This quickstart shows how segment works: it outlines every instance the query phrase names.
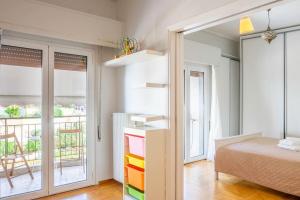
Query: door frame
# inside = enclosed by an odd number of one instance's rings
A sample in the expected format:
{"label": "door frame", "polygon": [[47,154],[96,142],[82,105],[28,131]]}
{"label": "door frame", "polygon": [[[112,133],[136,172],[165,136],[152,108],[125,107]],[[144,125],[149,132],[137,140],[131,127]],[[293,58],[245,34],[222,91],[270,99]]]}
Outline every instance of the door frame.
{"label": "door frame", "polygon": [[49,131],[48,114],[49,116],[48,109],[49,111],[48,104],[48,100],[49,94],[48,90],[49,86],[48,75],[48,45],[42,44],[32,41],[25,41],[9,37],[3,37],[1,44],[19,47],[37,49],[42,51],[42,77],[41,81],[42,87],[41,95],[42,101],[42,114],[41,125],[43,133],[41,138],[42,146],[42,156],[41,179],[41,190],[26,192],[28,193],[23,193],[3,198],[3,200],[18,200],[33,199],[48,195],[49,181],[48,183],[49,175],[48,170],[49,170],[48,166],[49,154],[49,144],[48,137]]}
{"label": "door frame", "polygon": [[[210,115],[211,101],[211,66],[209,65],[202,64],[191,62],[186,62],[188,61],[184,62],[185,76],[185,81],[184,79],[185,87],[185,100],[184,102],[185,108],[184,114],[185,112],[185,129],[184,127],[185,133],[185,144],[184,142],[185,148],[185,157],[184,164],[185,164],[201,160],[206,159],[207,155],[208,138],[209,134]],[[190,83],[189,74],[190,71],[195,71],[204,73],[204,85],[203,89],[204,95],[204,103],[203,118],[204,116],[203,123],[203,135],[204,133],[203,140],[203,155],[192,158],[187,159],[189,151],[186,150],[189,145],[189,140],[187,140],[187,134],[188,136],[190,131],[189,120],[189,116],[187,112],[188,112],[190,104],[190,103],[186,101],[188,100],[190,93],[189,94],[189,89],[188,87]]]}
{"label": "door frame", "polygon": [[168,44],[169,60],[168,64],[169,66],[169,82],[170,86],[169,91],[169,113],[170,119],[169,123],[170,133],[170,148],[169,152],[172,152],[168,161],[170,166],[170,169],[167,174],[167,199],[184,200],[183,179],[183,165],[184,161],[183,150],[184,133],[183,124],[184,120],[183,101],[183,80],[184,58],[184,54],[183,35],[189,33],[195,32],[240,18],[246,15],[249,15],[259,11],[267,10],[268,8],[284,4],[296,0],[257,0],[249,1],[246,5],[244,0],[238,0],[225,6],[214,9],[208,12],[197,15],[178,22],[168,27],[168,32],[169,40]]}
{"label": "door frame", "polygon": [[95,102],[95,56],[94,51],[88,49],[69,46],[54,44],[50,44],[49,49],[49,115],[49,147],[54,147],[54,125],[53,121],[54,117],[53,113],[54,103],[54,52],[57,52],[71,54],[86,56],[87,58],[87,64],[86,101],[87,105],[86,124],[86,132],[87,136],[86,147],[87,147],[86,152],[86,167],[87,165],[86,172],[87,177],[86,181],[81,181],[58,186],[54,186],[54,151],[49,151],[49,193],[50,195],[85,187],[96,184],[95,173],[96,166],[95,165],[96,131],[96,122],[93,111],[96,109]]}

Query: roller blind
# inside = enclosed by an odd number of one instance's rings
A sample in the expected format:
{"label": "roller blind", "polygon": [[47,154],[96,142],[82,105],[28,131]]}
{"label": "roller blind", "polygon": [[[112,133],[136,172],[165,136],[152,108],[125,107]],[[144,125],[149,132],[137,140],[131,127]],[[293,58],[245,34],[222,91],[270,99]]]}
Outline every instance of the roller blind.
{"label": "roller blind", "polygon": [[42,65],[42,50],[33,49],[18,47],[5,45],[1,45],[0,52],[0,64],[10,65],[19,66],[36,67],[40,68]]}
{"label": "roller blind", "polygon": [[55,55],[54,68],[60,70],[79,71],[87,71],[87,58],[86,56],[70,54],[55,52]]}
{"label": "roller blind", "polygon": [[[0,64],[19,66],[31,67],[42,68],[42,50],[25,48],[5,45],[1,45],[0,52]],[[70,54],[55,52],[54,59],[55,57],[54,64],[54,68],[59,70],[80,71],[87,71],[87,58],[86,56]]]}

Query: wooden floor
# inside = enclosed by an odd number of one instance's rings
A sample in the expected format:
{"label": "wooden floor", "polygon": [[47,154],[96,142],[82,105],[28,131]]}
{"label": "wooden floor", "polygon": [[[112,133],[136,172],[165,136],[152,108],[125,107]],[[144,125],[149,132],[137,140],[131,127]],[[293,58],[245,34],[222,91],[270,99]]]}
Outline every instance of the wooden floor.
{"label": "wooden floor", "polygon": [[212,162],[204,161],[200,161],[185,166],[185,200],[250,200],[295,200],[300,198],[281,193],[273,190],[250,183],[229,175],[224,174],[220,174],[218,182],[215,180],[214,171],[214,167]]}
{"label": "wooden floor", "polygon": [[115,181],[108,181],[99,185],[93,186],[72,191],[59,194],[43,198],[38,199],[41,200],[122,200],[123,188],[121,184]]}
{"label": "wooden floor", "polygon": [[[300,198],[295,197],[285,194],[263,187],[248,182],[229,175],[220,174],[219,181],[215,181],[214,174],[214,168],[212,162],[203,161],[202,161],[186,165],[184,170],[185,176],[185,200],[296,200]],[[114,181],[109,181],[102,184],[60,194],[39,199],[42,200],[122,200],[122,185]]]}

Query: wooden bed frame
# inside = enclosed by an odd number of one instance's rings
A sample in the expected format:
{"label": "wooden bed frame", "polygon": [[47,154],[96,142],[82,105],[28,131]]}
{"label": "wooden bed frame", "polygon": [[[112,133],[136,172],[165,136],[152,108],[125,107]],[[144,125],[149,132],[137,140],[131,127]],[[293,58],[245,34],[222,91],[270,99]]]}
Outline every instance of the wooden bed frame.
{"label": "wooden bed frame", "polygon": [[[264,135],[261,133],[256,133],[254,134],[248,134],[235,136],[223,138],[217,139],[215,139],[215,153],[220,148],[227,145],[241,142],[247,140],[255,138],[261,137]],[[215,177],[217,181],[219,178],[219,172],[215,171]]]}

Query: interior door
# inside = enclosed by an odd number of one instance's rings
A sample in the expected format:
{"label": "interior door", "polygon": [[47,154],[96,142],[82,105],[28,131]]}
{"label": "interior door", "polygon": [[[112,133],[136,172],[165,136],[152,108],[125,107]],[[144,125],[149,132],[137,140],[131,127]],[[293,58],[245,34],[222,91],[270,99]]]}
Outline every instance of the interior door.
{"label": "interior door", "polygon": [[40,197],[48,194],[48,129],[48,50],[48,46],[17,40],[13,38],[6,37],[1,41],[0,58],[0,155],[1,159],[0,170],[0,199],[31,199]]}
{"label": "interior door", "polygon": [[185,73],[185,163],[197,161],[206,158],[207,146],[207,141],[209,129],[209,122],[210,100],[210,70],[209,66],[205,66],[194,64],[186,64]]}
{"label": "interior door", "polygon": [[94,184],[94,140],[94,117],[92,112],[94,103],[93,92],[94,84],[93,69],[93,59],[92,54],[88,51],[71,48],[54,47],[50,47],[49,53],[50,67],[50,96],[49,100],[50,110],[50,119],[51,123],[50,132],[51,134],[49,139],[51,151],[50,152],[50,194],[61,192]]}

